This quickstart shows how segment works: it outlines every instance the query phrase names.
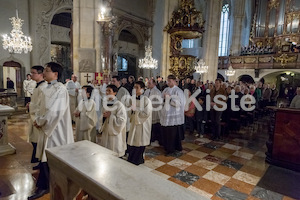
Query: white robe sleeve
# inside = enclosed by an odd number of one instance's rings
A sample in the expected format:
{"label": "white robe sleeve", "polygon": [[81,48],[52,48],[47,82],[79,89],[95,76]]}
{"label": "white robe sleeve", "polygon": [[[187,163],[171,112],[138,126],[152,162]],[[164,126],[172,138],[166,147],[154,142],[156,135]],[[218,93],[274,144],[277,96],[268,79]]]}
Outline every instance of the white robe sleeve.
{"label": "white robe sleeve", "polygon": [[173,96],[170,101],[170,105],[176,107],[176,108],[179,107],[185,106],[185,100],[184,93],[181,91],[177,90],[175,93],[175,96],[173,93]]}
{"label": "white robe sleeve", "polygon": [[57,91],[51,96],[49,96],[45,99],[46,103],[46,112],[41,116],[37,116],[36,121],[37,125],[41,127],[45,134],[46,134],[49,138],[57,126],[58,122],[61,120],[69,106],[69,99],[67,91],[61,88],[57,88]]}
{"label": "white robe sleeve", "polygon": [[124,106],[120,103],[115,114],[110,116],[109,121],[109,127],[114,130],[109,132],[109,133],[115,135],[119,134],[121,133],[123,128],[126,126],[127,120],[127,116],[126,111]]}
{"label": "white robe sleeve", "polygon": [[139,106],[137,109],[135,117],[135,121],[136,123],[134,124],[142,124],[151,116],[152,112],[152,104],[150,100],[146,97],[144,97],[146,96],[142,97],[141,101],[145,102],[144,103],[143,109],[142,110]]}
{"label": "white robe sleeve", "polygon": [[68,93],[72,96],[76,96],[76,89],[75,91],[76,88],[75,83],[73,81],[69,81],[68,83],[67,81],[66,87],[68,91]]}
{"label": "white robe sleeve", "polygon": [[93,104],[91,105],[86,106],[86,116],[88,117],[89,123],[92,127],[96,126],[97,120],[96,108],[96,104],[93,100],[89,100],[89,104]]}

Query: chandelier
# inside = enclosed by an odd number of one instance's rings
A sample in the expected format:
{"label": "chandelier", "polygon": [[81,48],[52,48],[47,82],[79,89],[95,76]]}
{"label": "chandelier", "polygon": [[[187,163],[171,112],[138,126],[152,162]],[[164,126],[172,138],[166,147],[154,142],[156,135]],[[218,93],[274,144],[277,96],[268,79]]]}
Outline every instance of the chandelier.
{"label": "chandelier", "polygon": [[199,74],[207,73],[208,69],[208,67],[203,60],[204,59],[201,59],[197,61],[195,67],[196,73],[201,73]]}
{"label": "chandelier", "polygon": [[31,51],[32,49],[32,45],[31,38],[24,35],[22,31],[23,20],[21,20],[18,16],[18,11],[16,19],[15,17],[10,18],[11,22],[13,28],[9,35],[6,34],[2,36],[3,38],[3,48],[11,53],[16,53],[20,54],[24,52],[25,53],[27,53]]}
{"label": "chandelier", "polygon": [[158,61],[156,59],[152,58],[152,48],[149,44],[148,46],[145,46],[145,58],[141,59],[139,59],[139,68],[146,69],[157,69],[158,67]]}
{"label": "chandelier", "polygon": [[225,70],[225,75],[228,76],[234,76],[235,74],[235,69],[234,71],[232,67],[231,64],[227,70]]}

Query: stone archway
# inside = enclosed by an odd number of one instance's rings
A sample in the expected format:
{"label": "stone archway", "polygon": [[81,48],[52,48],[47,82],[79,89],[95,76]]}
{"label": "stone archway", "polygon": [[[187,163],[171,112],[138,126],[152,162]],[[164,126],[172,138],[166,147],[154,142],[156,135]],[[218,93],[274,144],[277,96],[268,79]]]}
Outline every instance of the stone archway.
{"label": "stone archway", "polygon": [[[118,74],[123,77],[127,77],[130,75],[137,77],[137,68],[139,56],[140,47],[139,44],[137,37],[133,34],[132,34],[130,30],[125,29],[123,30],[122,30],[119,36],[118,43]],[[123,66],[126,63],[125,69]],[[126,62],[124,64],[123,60],[124,61]],[[122,63],[121,60],[119,60],[122,59]],[[119,65],[122,64],[122,66]]]}
{"label": "stone archway", "polygon": [[63,69],[63,73],[61,79],[63,81],[66,79],[71,77],[73,71],[72,60],[71,61],[72,55],[72,16],[71,9],[67,8],[68,9],[65,8],[58,10],[56,14],[53,17],[51,21],[50,30],[50,41],[51,45],[50,49],[51,61],[57,62],[58,63],[62,65]]}
{"label": "stone archway", "polygon": [[222,74],[218,73],[217,76],[217,78],[219,78],[224,82],[226,80],[224,76]]}
{"label": "stone archway", "polygon": [[286,97],[286,89],[295,91],[296,89],[300,84],[300,72],[297,71],[299,70],[280,70],[278,71],[272,72],[267,74],[262,77],[261,76],[261,81],[263,78],[264,82],[264,83],[272,85],[275,84],[277,89],[279,90],[279,97],[284,98]]}
{"label": "stone archway", "polygon": [[36,23],[35,21],[36,31],[36,42],[34,43],[33,52],[34,50],[34,55],[36,55],[33,59],[34,64],[35,63],[39,63],[41,65],[43,65],[51,60],[50,48],[51,46],[51,36],[50,32],[51,30],[50,26],[54,15],[60,10],[65,9],[72,9],[73,7],[73,0],[69,0],[49,1],[44,0],[42,1],[44,9],[39,12],[36,17]]}
{"label": "stone archway", "polygon": [[238,80],[243,82],[246,83],[255,83],[255,80],[252,78],[253,77],[247,74],[245,74],[240,76],[239,75]]}
{"label": "stone archway", "polygon": [[[113,55],[118,54],[124,54],[124,53],[128,55],[130,54],[135,56],[136,58],[136,72],[137,70],[136,76],[143,75],[141,74],[146,75],[146,73],[150,73],[148,71],[144,71],[137,68],[138,62],[139,59],[144,57],[145,53],[145,45],[149,38],[149,29],[150,25],[145,24],[141,24],[137,22],[134,20],[131,21],[127,19],[125,19],[120,16],[120,18],[118,21],[118,27],[116,27],[114,36],[113,41]],[[136,37],[137,42],[136,40],[137,47],[136,51],[130,53],[123,50],[119,48],[119,37],[122,32],[123,31],[127,31],[129,32]]]}
{"label": "stone archway", "polygon": [[14,82],[14,87],[15,91],[19,97],[22,96],[22,73],[21,71],[22,67],[20,63],[12,60],[11,61],[7,61],[3,63],[3,67],[2,74],[3,72],[2,78],[3,76],[3,82],[2,84],[3,88],[7,88],[6,79],[9,78]]}

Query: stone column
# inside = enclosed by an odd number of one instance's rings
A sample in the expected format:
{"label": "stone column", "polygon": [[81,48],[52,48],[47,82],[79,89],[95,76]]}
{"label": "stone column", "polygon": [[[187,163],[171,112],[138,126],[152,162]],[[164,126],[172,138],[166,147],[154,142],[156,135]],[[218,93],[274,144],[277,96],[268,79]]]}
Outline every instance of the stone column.
{"label": "stone column", "polygon": [[245,16],[245,0],[237,0],[239,1],[235,1],[235,2],[232,7],[233,7],[233,13],[234,22],[233,20],[234,25],[229,27],[233,27],[232,42],[230,50],[231,50],[233,55],[238,55],[240,51],[241,47],[242,33],[243,33],[242,29],[243,25],[243,21]]}
{"label": "stone column", "polygon": [[218,55],[219,41],[220,25],[220,21],[222,5],[223,0],[209,0],[205,2],[207,3],[206,7],[206,18],[204,38],[204,43],[203,48],[206,52],[203,52],[205,64],[208,65],[208,72],[204,74],[202,80],[204,81],[208,80],[213,81],[217,78],[218,64]]}
{"label": "stone column", "polygon": [[[165,81],[166,79],[166,78],[170,73],[169,68],[170,70],[170,40],[171,42],[170,36],[165,30],[163,33],[162,56],[163,55],[162,59],[161,70],[161,74],[158,75],[165,77],[164,78]],[[165,27],[170,19],[171,19],[173,11],[177,9],[179,5],[179,3],[178,1],[170,0],[165,0],[165,5],[164,9],[165,9],[164,15],[162,20],[164,21],[164,27]]]}
{"label": "stone column", "polygon": [[8,106],[0,105],[0,156],[11,154],[13,154],[17,151],[16,150],[12,145],[8,143],[7,123],[8,116],[13,112],[14,112],[14,110],[13,108]]}

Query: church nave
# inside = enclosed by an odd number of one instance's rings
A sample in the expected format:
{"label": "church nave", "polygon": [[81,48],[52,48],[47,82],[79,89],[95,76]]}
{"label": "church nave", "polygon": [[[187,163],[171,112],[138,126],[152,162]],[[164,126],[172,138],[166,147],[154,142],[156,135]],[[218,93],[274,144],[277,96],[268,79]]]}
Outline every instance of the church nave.
{"label": "church nave", "polygon": [[[242,127],[240,131],[236,133],[231,133],[221,141],[211,141],[208,137],[198,138],[192,135],[186,134],[186,137],[182,144],[184,150],[180,153],[176,153],[171,156],[166,156],[162,147],[157,147],[147,146],[145,154],[145,163],[139,166],[146,169],[163,178],[211,199],[246,199],[250,200],[261,199],[279,199],[288,200],[292,198],[273,191],[269,191],[257,185],[270,165],[265,162],[266,143],[268,136],[266,127],[269,118],[265,117],[246,127]],[[25,199],[33,191],[38,172],[32,170],[33,165],[30,161],[32,146],[26,141],[28,128],[27,122],[28,118],[28,114],[21,114],[12,116],[8,123],[9,142],[17,148],[17,153],[13,155],[9,155],[0,157],[0,184],[1,192],[0,199]],[[39,199],[50,199],[50,194],[44,196]],[[102,136],[98,136],[99,141]]]}

